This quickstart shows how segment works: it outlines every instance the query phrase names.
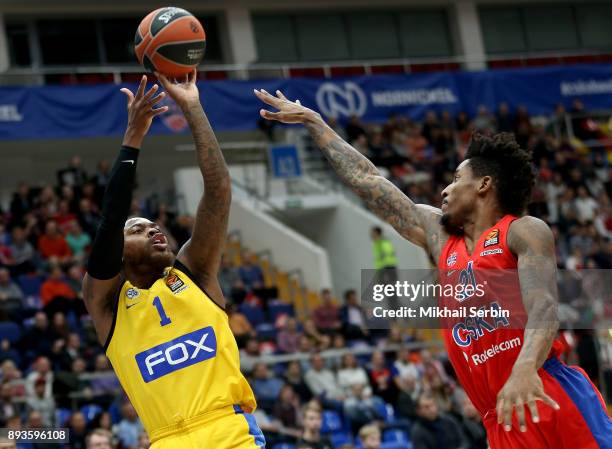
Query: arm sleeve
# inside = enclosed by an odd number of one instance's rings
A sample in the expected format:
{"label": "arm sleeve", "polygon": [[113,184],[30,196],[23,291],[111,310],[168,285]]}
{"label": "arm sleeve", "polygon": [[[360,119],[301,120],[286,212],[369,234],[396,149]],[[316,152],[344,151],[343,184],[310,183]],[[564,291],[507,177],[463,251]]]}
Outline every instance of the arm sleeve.
{"label": "arm sleeve", "polygon": [[107,187],[104,196],[102,206],[102,218],[95,237],[87,265],[87,271],[90,276],[96,279],[105,280],[113,278],[121,271],[124,240],[123,231],[130,209],[139,149],[123,146],[112,169]]}

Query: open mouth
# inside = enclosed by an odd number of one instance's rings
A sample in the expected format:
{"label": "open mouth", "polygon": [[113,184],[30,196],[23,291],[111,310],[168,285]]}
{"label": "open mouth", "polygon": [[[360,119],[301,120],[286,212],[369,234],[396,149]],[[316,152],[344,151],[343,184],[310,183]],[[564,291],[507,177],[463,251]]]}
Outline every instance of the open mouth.
{"label": "open mouth", "polygon": [[162,250],[164,250],[167,248],[168,244],[167,240],[164,234],[160,233],[157,233],[151,238],[152,242],[154,248]]}

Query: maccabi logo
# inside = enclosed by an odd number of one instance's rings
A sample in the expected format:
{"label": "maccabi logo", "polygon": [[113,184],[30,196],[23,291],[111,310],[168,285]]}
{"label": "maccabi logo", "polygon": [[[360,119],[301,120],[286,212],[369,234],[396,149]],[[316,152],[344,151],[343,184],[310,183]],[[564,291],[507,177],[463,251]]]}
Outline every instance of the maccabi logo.
{"label": "maccabi logo", "polygon": [[340,85],[335,83],[327,82],[323,83],[319,88],[316,94],[316,101],[318,107],[324,115],[331,117],[347,116],[345,117],[356,116],[360,117],[365,114],[367,107],[367,99],[363,89],[353,82],[348,81]]}

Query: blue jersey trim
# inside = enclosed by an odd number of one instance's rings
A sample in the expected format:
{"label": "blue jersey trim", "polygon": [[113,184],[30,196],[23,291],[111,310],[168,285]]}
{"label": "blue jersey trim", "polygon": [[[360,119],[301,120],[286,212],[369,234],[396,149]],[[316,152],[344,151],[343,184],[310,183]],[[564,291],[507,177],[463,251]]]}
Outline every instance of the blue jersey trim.
{"label": "blue jersey trim", "polygon": [[584,419],[594,438],[598,445],[602,449],[612,449],[612,421],[608,416],[606,410],[603,408],[598,395],[589,381],[581,372],[561,363],[557,358],[550,358],[544,364],[544,368],[561,386],[574,403]]}

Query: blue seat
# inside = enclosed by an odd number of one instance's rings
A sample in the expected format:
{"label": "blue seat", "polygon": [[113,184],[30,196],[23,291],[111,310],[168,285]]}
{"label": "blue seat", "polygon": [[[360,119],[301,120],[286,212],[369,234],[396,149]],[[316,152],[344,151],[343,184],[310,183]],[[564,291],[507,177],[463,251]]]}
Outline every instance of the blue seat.
{"label": "blue seat", "polygon": [[11,322],[0,322],[0,340],[6,339],[12,343],[16,343],[21,337],[22,332],[20,327],[18,324]]}
{"label": "blue seat", "polygon": [[409,442],[382,442],[379,449],[412,449],[412,444]]}
{"label": "blue seat", "polygon": [[88,423],[93,419],[100,413],[102,412],[102,408],[100,406],[93,404],[89,404],[84,406],[79,410],[84,414],[85,418]]}
{"label": "blue seat", "polygon": [[353,439],[351,434],[346,432],[335,432],[328,435],[329,438],[333,444],[334,448],[338,448],[345,444],[353,444]]}
{"label": "blue seat", "polygon": [[294,316],[294,309],[293,304],[283,303],[275,303],[269,305],[269,315],[274,323],[279,315],[286,314],[292,317]]}
{"label": "blue seat", "polygon": [[296,446],[292,444],[286,443],[278,443],[280,444],[276,444],[272,449],[296,449]]}
{"label": "blue seat", "polygon": [[67,427],[68,422],[72,414],[72,410],[64,408],[58,408],[55,412],[55,425],[58,427]]}
{"label": "blue seat", "polygon": [[322,416],[322,422],[321,433],[326,434],[330,433],[339,432],[343,430],[343,426],[341,417],[336,411],[330,410],[324,410]]}
{"label": "blue seat", "polygon": [[382,440],[385,442],[391,442],[406,443],[410,441],[407,432],[399,429],[389,429],[384,431]]}
{"label": "blue seat", "polygon": [[260,307],[253,306],[243,303],[240,307],[240,311],[244,314],[250,323],[253,327],[257,327],[257,326],[265,321],[265,317],[263,312]]}
{"label": "blue seat", "polygon": [[277,330],[273,324],[267,323],[262,323],[255,326],[256,333],[260,340],[275,340],[277,335]]}
{"label": "blue seat", "polygon": [[41,276],[24,274],[19,276],[17,280],[18,284],[25,296],[39,296],[40,288],[43,282],[43,278]]}

